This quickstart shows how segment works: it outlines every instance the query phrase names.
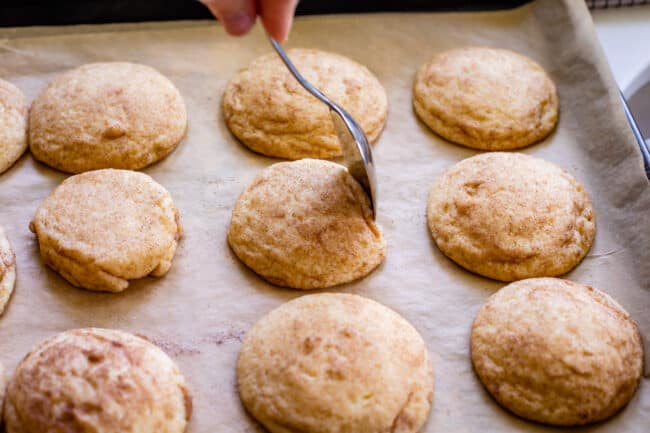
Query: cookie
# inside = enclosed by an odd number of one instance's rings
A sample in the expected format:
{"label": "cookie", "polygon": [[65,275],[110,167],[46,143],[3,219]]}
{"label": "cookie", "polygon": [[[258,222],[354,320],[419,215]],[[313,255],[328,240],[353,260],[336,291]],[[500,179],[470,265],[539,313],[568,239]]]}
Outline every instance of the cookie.
{"label": "cookie", "polygon": [[169,80],[151,67],[131,63],[116,62],[88,64],[65,73],[52,81],[33,103],[30,110],[29,129],[29,142],[32,155],[38,160],[61,171],[75,173],[104,168],[139,169],[161,160],[169,154],[183,138],[187,122],[186,108],[178,90]]}
{"label": "cookie", "polygon": [[14,290],[16,279],[16,261],[14,253],[3,229],[0,226],[0,315],[3,313]]}
{"label": "cookie", "polygon": [[126,170],[105,169],[88,172],[70,177],[54,190],[39,207],[29,228],[36,235],[44,262],[75,286],[98,291],[120,292],[127,288],[130,280],[149,276],[162,277],[170,268],[182,232],[178,211],[168,191],[145,174]]}
{"label": "cookie", "polygon": [[562,426],[582,425],[606,419],[621,409],[633,396],[641,379],[643,359],[642,341],[636,325],[625,310],[606,294],[589,286],[555,278],[538,278],[524,280],[510,284],[489,298],[476,317],[471,331],[471,356],[476,373],[490,394],[503,406],[521,417],[544,423]]}
{"label": "cookie", "polygon": [[422,427],[430,411],[433,398],[433,371],[425,345],[420,335],[403,317],[377,302],[356,295],[324,293],[304,296],[286,303],[260,319],[248,333],[243,341],[237,365],[238,388],[242,402],[248,411],[272,433],[310,432],[329,433],[380,432],[415,433]]}
{"label": "cookie", "polygon": [[33,349],[19,364],[8,386],[4,418],[7,433],[68,432],[139,433],[185,433],[192,409],[191,398],[184,378],[175,364],[163,351],[147,341],[122,331],[92,328],[67,331],[50,338]]}
{"label": "cookie", "polygon": [[[228,128],[241,142],[254,151],[269,156],[294,160],[304,158],[329,158],[341,156],[342,151],[334,129],[328,107],[305,90],[290,73],[277,55],[273,53],[258,58],[233,78],[226,88],[223,100],[223,113]],[[309,82],[350,113],[361,126],[370,142],[377,141],[385,123],[388,109],[386,92],[376,77],[365,67],[341,55],[313,49],[291,49],[287,53],[299,71]]]}
{"label": "cookie", "polygon": [[574,268],[588,252],[595,235],[595,216],[589,196],[577,180],[559,167],[541,159],[522,154],[493,152],[480,155],[463,160],[446,171],[431,188],[428,200],[427,219],[432,236],[442,252],[462,267],[481,275],[501,281],[511,281],[533,277],[562,275]]}
{"label": "cookie", "polygon": [[234,208],[228,233],[228,241],[232,249],[242,262],[263,278],[276,285],[300,289],[313,289],[324,288],[353,281],[368,274],[383,261],[386,251],[386,243],[380,230],[373,220],[369,200],[362,188],[343,166],[327,161],[306,159],[300,161],[277,163],[262,171],[241,194]]}
{"label": "cookie", "polygon": [[524,147],[543,139],[555,129],[558,119],[558,99],[555,85],[541,66],[526,57],[507,50],[482,47],[470,47],[443,52],[437,55],[419,69],[416,76],[413,91],[413,106],[420,119],[436,133],[449,141],[476,149],[489,150],[506,150]]}
{"label": "cookie", "polygon": [[27,148],[27,105],[24,96],[20,90],[12,84],[4,80],[0,79],[0,174],[6,171],[17,161]]}

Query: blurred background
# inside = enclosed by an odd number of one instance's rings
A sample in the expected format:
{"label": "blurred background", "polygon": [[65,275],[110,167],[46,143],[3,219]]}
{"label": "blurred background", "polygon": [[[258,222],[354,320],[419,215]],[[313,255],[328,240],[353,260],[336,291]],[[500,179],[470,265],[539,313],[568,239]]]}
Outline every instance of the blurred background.
{"label": "blurred background", "polygon": [[[182,19],[197,19],[210,17],[207,9],[196,0],[150,0],[144,1],[122,0],[89,0],[85,1],[73,0],[0,0],[0,26],[55,25],[84,23],[129,22]],[[301,0],[298,6],[297,14],[316,14],[349,12],[392,11],[453,10],[470,10],[511,8],[526,3],[526,0],[389,0]]]}
{"label": "blurred background", "polygon": [[[152,0],[144,1],[122,0],[62,0],[58,1],[46,0],[0,0],[0,26],[57,25],[86,23],[129,22],[210,18],[209,12],[196,0]],[[349,13],[377,11],[467,10],[499,9],[516,7],[527,2],[526,0],[307,0],[303,0],[299,3],[297,14]],[[591,9],[612,8],[648,4],[650,0],[585,0]]]}

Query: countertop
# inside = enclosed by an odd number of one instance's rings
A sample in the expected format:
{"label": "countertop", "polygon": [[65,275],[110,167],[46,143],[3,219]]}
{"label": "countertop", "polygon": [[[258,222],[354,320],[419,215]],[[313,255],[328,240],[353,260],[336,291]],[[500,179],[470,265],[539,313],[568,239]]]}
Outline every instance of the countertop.
{"label": "countertop", "polygon": [[650,26],[650,5],[639,6],[597,10],[593,11],[593,19],[601,43],[619,86],[628,97],[640,83],[634,80],[645,71],[650,77]]}

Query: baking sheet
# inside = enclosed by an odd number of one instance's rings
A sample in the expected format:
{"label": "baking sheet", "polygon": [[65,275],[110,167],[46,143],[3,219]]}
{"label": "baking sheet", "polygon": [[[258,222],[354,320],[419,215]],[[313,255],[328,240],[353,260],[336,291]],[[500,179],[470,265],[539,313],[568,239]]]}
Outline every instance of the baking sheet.
{"label": "baking sheet", "polygon": [[[416,69],[437,51],[470,44],[504,47],[529,55],[544,66],[558,85],[562,112],[557,132],[543,142],[523,150],[565,167],[585,184],[594,201],[597,215],[597,239],[588,257],[567,278],[600,287],[621,302],[639,324],[645,337],[650,333],[650,190],[638,149],[624,117],[616,87],[599,47],[584,2],[576,0],[542,0],[515,10],[493,13],[389,14],[307,17],[297,19],[289,45],[320,48],[342,53],[368,66],[386,87],[391,105],[387,127],[375,148],[379,187],[379,222],[388,241],[388,255],[382,266],[364,280],[334,289],[365,295],[396,309],[422,333],[435,363],[436,386],[433,410],[424,432],[474,432],[545,431],[553,429],[518,419],[497,406],[480,385],[472,371],[468,345],[470,327],[475,314],[487,297],[504,285],[463,271],[439,252],[429,236],[424,214],[429,185],[450,165],[477,152],[447,143],[429,132],[411,110],[411,87]],[[0,177],[0,219],[17,253],[18,278],[16,291],[5,315],[0,320],[0,359],[10,370],[33,345],[53,334],[70,328],[92,326],[119,328],[146,335],[162,346],[175,359],[191,384],[195,405],[189,433],[258,431],[259,427],[244,413],[235,388],[235,363],[242,336],[265,312],[304,292],[273,288],[242,266],[227,247],[226,236],[230,213],[237,196],[258,171],[277,161],[253,154],[231,137],[222,120],[221,97],[228,80],[252,59],[271,50],[260,30],[243,39],[228,38],[214,22],[180,22],[170,23],[0,30],[0,76],[17,84],[31,100],[57,74],[87,62],[123,60],[147,63],[159,69],[177,84],[188,105],[189,131],[183,143],[165,160],[145,170],[170,191],[178,205],[185,232],[171,271],[165,278],[136,281],[123,294],[101,294],[75,289],[42,264],[28,224],[38,205],[66,176],[37,163],[27,154],[10,171]],[[576,431],[642,432],[650,426],[650,381],[647,375],[635,397],[624,411],[609,422]]]}

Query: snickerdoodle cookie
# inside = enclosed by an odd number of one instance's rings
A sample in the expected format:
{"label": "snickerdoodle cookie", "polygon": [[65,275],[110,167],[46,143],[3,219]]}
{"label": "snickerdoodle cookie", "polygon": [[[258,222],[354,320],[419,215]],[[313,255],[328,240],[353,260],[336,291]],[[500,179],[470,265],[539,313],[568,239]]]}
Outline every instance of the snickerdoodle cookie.
{"label": "snickerdoodle cookie", "polygon": [[543,68],[528,58],[507,50],[482,47],[469,47],[440,53],[423,65],[417,73],[413,90],[413,103],[415,111],[423,122],[439,135],[453,142],[473,148],[487,150],[504,150],[524,147],[544,138],[553,131],[558,120],[558,99],[555,86]]}
{"label": "snickerdoodle cookie", "polygon": [[[313,158],[328,158],[340,156],[342,152],[327,106],[310,94],[296,81],[276,54],[272,53],[256,59],[248,67],[237,74],[227,86],[223,100],[223,110],[226,123],[234,135],[253,151],[270,156],[290,159]],[[357,120],[371,143],[378,139],[387,117],[387,97],[384,89],[375,76],[365,67],[341,55],[312,49],[292,49],[287,52],[297,68],[309,82],[345,109]]]}
{"label": "snickerdoodle cookie", "polygon": [[19,89],[9,82],[0,79],[0,174],[6,171],[17,161],[27,148],[27,107],[24,95]]}
{"label": "snickerdoodle cookie", "polygon": [[174,362],[160,349],[142,338],[117,330],[89,328],[67,331],[50,338],[33,349],[19,364],[8,386],[6,398],[4,419],[7,433],[82,432],[124,433],[185,433],[192,409],[191,398],[184,378]]}
{"label": "snickerdoodle cookie", "polygon": [[636,325],[627,312],[608,295],[592,287],[555,278],[535,278],[512,283],[493,295],[480,310],[473,324],[471,336],[471,356],[476,372],[488,391],[501,405],[522,417],[544,423],[566,426],[587,424],[608,418],[624,406],[633,396],[641,378],[643,359],[642,341]]}
{"label": "snickerdoodle cookie", "polygon": [[16,279],[16,261],[14,252],[2,227],[0,227],[0,314],[3,313],[10,298],[14,290]]}
{"label": "snickerdoodle cookie", "polygon": [[494,152],[487,153],[466,159],[449,168],[435,183],[429,193],[427,215],[429,228],[436,243],[442,252],[464,268],[490,278],[505,281],[534,277],[563,275],[574,268],[588,252],[595,235],[594,212],[588,194],[576,179],[556,165],[524,154]]}
{"label": "snickerdoodle cookie", "polygon": [[30,226],[37,237],[42,257],[45,263],[74,285],[92,290],[118,292],[128,288],[129,280],[149,276],[163,276],[170,268],[182,230],[179,221],[178,211],[168,191],[150,177],[142,173],[125,170],[104,169],[88,172],[70,177],[54,190],[39,207]]}
{"label": "snickerdoodle cookie", "polygon": [[65,73],[54,79],[32,104],[29,122],[29,138],[30,150],[36,159],[62,171],[75,173],[104,168],[139,169],[149,165],[167,156],[183,138],[187,122],[186,108],[179,92],[172,82],[154,69],[144,65],[122,62],[88,64]]}
{"label": "snickerdoodle cookie", "polygon": [[368,274],[382,262],[385,256],[386,244],[381,232],[373,221],[369,200],[362,188],[343,166],[327,161],[307,159],[300,161],[277,163],[262,171],[244,191],[240,196],[234,208],[228,234],[228,241],[236,255],[252,270],[273,284],[300,289],[324,288],[352,281]]}
{"label": "snickerdoodle cookie", "polygon": [[248,411],[272,433],[341,433],[376,432],[415,433],[422,427],[430,411],[433,398],[433,372],[425,344],[416,330],[400,315],[375,301],[355,295],[326,293],[302,296],[283,305],[261,318],[247,334],[242,344],[237,366],[238,387],[241,399]]}

